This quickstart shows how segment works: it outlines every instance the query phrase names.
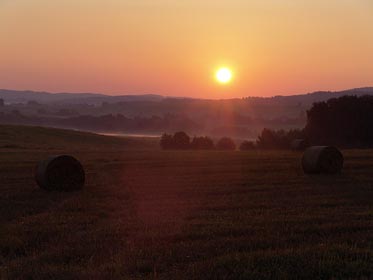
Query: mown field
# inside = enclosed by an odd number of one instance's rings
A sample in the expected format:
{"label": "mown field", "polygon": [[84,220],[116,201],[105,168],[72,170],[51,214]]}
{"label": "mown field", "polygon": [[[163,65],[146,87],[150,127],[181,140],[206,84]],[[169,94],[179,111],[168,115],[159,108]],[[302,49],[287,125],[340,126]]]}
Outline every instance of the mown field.
{"label": "mown field", "polygon": [[[155,139],[115,138],[90,134],[52,129],[0,126],[0,279],[369,279],[373,278],[373,150],[345,150],[345,167],[342,174],[334,176],[304,176],[299,163],[302,153],[273,151],[232,152],[160,151]],[[47,155],[69,153],[81,160],[87,172],[87,182],[84,191],[68,193],[48,192],[38,189],[33,178],[33,169],[36,163]]]}

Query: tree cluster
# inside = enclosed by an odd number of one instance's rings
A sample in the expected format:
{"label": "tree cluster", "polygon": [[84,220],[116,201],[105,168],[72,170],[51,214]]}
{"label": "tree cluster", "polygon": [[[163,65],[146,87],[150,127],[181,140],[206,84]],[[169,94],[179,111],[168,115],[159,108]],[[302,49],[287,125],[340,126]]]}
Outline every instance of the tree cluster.
{"label": "tree cluster", "polygon": [[305,132],[310,141],[314,144],[335,145],[342,147],[373,147],[373,96],[345,96],[338,98],[329,99],[328,101],[315,103],[307,113],[307,123],[305,128]]}
{"label": "tree cluster", "polygon": [[258,138],[256,142],[258,148],[263,149],[290,149],[291,147],[291,143],[296,139],[305,138],[305,134],[303,130],[295,130],[297,129],[287,131],[283,130],[272,130],[265,128],[264,128]]}
{"label": "tree cluster", "polygon": [[286,149],[291,148],[291,143],[296,139],[304,139],[313,145],[330,145],[349,148],[373,148],[373,96],[367,95],[365,96],[344,96],[337,98],[333,98],[326,101],[314,103],[310,110],[307,111],[307,124],[303,130],[289,130],[291,131],[263,129],[257,140],[257,147],[263,149]]}
{"label": "tree cluster", "polygon": [[256,144],[252,141],[248,141],[247,140],[243,141],[240,145],[240,150],[243,151],[252,150],[256,149]]}
{"label": "tree cluster", "polygon": [[190,150],[188,149],[197,150],[211,150],[215,149],[222,150],[235,150],[236,146],[234,142],[231,138],[225,137],[221,138],[215,145],[213,140],[206,136],[196,136],[191,139],[185,132],[181,131],[172,135],[164,133],[161,138],[160,143],[161,148],[165,150]]}

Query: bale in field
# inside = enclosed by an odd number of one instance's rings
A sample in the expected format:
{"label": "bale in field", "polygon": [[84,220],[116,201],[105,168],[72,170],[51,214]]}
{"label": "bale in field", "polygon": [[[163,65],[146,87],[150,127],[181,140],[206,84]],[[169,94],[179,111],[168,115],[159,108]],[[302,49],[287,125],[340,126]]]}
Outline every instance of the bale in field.
{"label": "bale in field", "polygon": [[54,156],[40,162],[39,163],[36,168],[35,177],[37,184],[42,188],[47,190],[68,191],[79,190],[83,188],[85,181],[85,173],[83,168],[81,164],[78,160],[71,156],[65,155],[61,155],[59,156]]}
{"label": "bale in field", "polygon": [[294,151],[303,151],[309,147],[310,146],[307,140],[303,139],[296,139],[291,142],[291,149]]}
{"label": "bale in field", "polygon": [[343,165],[344,159],[342,154],[337,148],[329,146],[312,146],[305,151],[303,155],[302,162],[302,166],[305,173],[311,174],[324,173],[329,174],[333,174],[341,172]]}

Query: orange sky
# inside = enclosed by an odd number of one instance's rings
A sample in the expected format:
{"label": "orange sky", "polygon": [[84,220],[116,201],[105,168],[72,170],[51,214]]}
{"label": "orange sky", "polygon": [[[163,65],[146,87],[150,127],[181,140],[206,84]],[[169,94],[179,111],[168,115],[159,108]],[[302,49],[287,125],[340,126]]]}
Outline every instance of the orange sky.
{"label": "orange sky", "polygon": [[[226,98],[248,96],[262,96],[303,93],[318,90],[334,90],[373,85],[373,0],[167,0],[0,0],[0,88],[39,90],[57,92],[99,92],[111,94],[137,94],[150,93],[177,96],[189,96],[203,98]],[[229,86],[217,84],[213,78],[214,72],[218,66],[230,66],[235,74],[233,82]]]}

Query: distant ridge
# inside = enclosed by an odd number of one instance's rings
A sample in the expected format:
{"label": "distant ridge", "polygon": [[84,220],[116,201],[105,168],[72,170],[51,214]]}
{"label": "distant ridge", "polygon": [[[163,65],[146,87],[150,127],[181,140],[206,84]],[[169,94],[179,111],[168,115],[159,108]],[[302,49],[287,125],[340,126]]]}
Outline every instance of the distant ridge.
{"label": "distant ridge", "polygon": [[30,90],[23,91],[3,89],[0,89],[0,98],[5,100],[5,102],[10,103],[25,103],[29,101],[35,101],[44,104],[52,103],[67,104],[100,104],[104,102],[112,103],[129,101],[159,101],[165,98],[159,95],[152,94],[138,95],[124,95],[112,96],[103,94],[91,93],[52,93],[46,92],[28,91]]}
{"label": "distant ridge", "polygon": [[279,95],[271,97],[246,97],[245,99],[251,100],[255,103],[266,104],[273,104],[275,103],[281,105],[288,104],[286,105],[293,104],[297,104],[310,105],[315,102],[325,101],[332,98],[337,98],[346,95],[354,95],[358,96],[367,95],[373,95],[373,87],[363,87],[361,88],[357,88],[339,91],[318,91],[310,93],[293,95]]}
{"label": "distant ridge", "polygon": [[[110,103],[125,102],[158,102],[167,99],[184,99],[179,97],[167,97],[155,94],[133,95],[120,95],[114,96],[95,93],[55,93],[31,91],[27,90],[23,91],[16,90],[0,89],[0,98],[4,100],[7,103],[26,103],[29,101],[35,101],[44,104],[89,104],[94,105],[101,104],[104,102]],[[355,95],[359,96],[364,95],[373,95],[373,87],[363,87],[339,91],[319,91],[311,93],[284,96],[286,95],[279,95],[271,97],[255,97],[233,98],[232,100],[242,99],[250,101],[257,104],[301,104],[311,104],[315,102],[323,101],[345,95]],[[199,100],[194,98],[184,98],[188,99]]]}
{"label": "distant ridge", "polygon": [[263,128],[276,129],[290,129],[303,128],[307,120],[307,111],[311,108],[313,103],[347,95],[373,95],[373,88],[361,88],[335,92],[323,91],[300,95],[265,97],[248,97],[216,100],[210,99],[200,99],[177,97],[165,97],[158,95],[133,95],[109,96],[101,94],[81,93],[57,93],[53,94],[44,92],[0,90],[0,98],[5,99],[5,104],[0,106],[0,123],[9,124],[36,125],[110,133],[153,134],[159,135],[165,132],[186,131],[194,135],[209,135],[219,137],[229,135],[244,139],[251,139],[257,136]]}

